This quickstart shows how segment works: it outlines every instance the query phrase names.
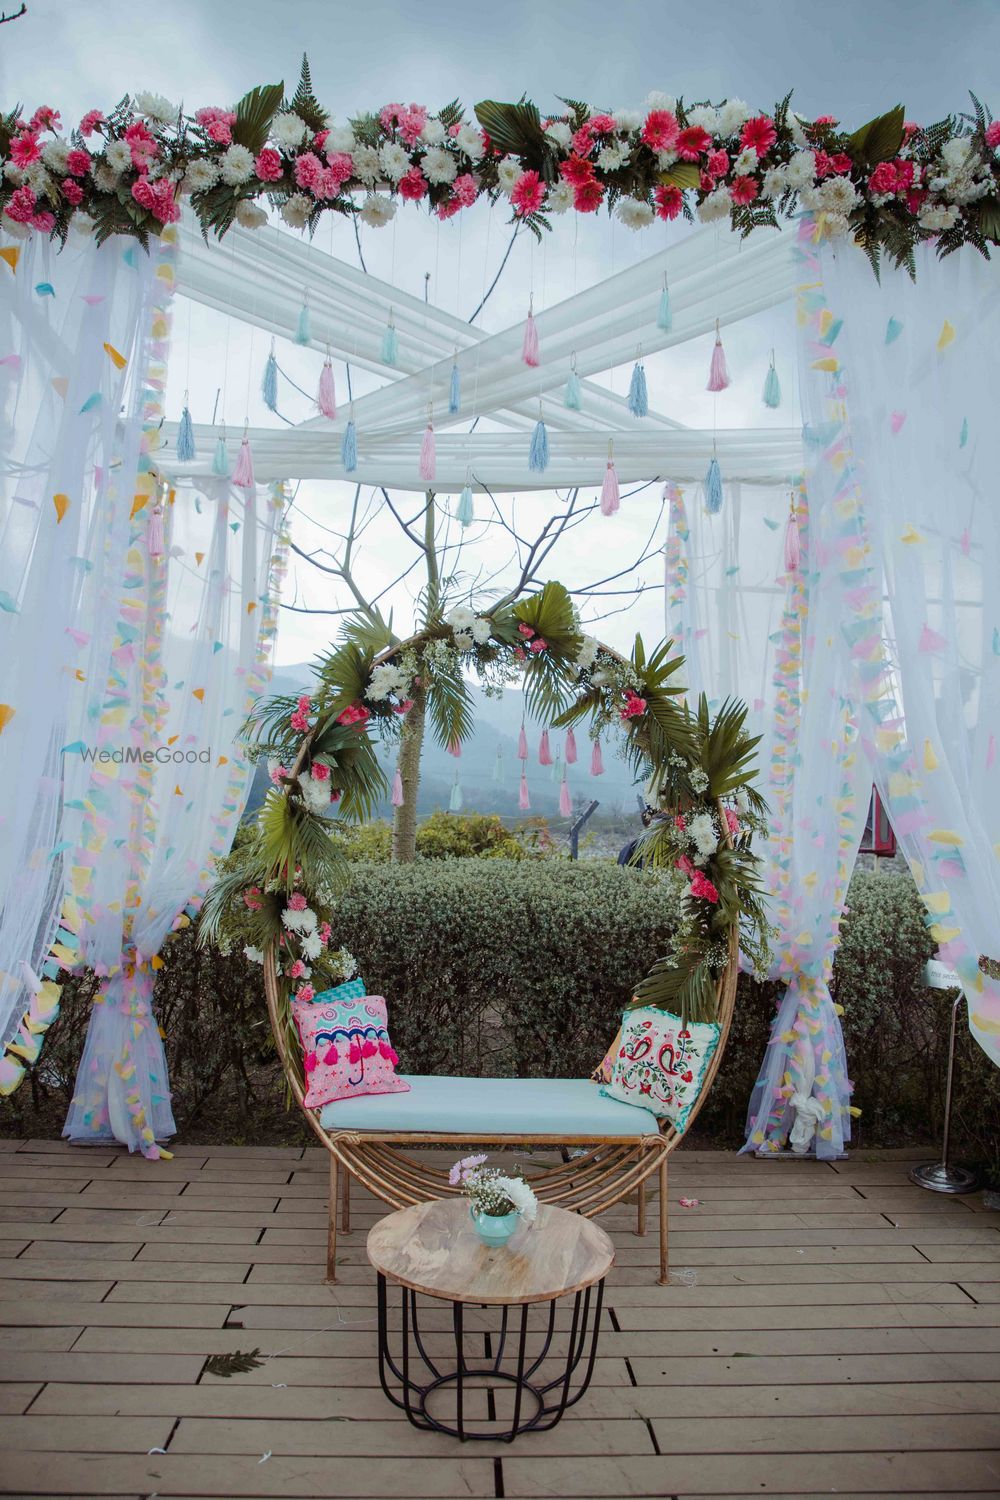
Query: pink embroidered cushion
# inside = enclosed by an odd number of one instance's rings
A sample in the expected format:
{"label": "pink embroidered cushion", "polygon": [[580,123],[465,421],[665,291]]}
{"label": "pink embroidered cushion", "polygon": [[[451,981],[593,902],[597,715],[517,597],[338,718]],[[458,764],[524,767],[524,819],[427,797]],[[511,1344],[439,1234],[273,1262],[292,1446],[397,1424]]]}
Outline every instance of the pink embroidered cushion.
{"label": "pink embroidered cushion", "polygon": [[292,1002],[292,1008],[302,1041],[306,1084],[305,1107],[314,1108],[348,1098],[408,1091],[410,1086],[394,1074],[399,1059],[389,1039],[386,1002],[380,995],[329,1002]]}

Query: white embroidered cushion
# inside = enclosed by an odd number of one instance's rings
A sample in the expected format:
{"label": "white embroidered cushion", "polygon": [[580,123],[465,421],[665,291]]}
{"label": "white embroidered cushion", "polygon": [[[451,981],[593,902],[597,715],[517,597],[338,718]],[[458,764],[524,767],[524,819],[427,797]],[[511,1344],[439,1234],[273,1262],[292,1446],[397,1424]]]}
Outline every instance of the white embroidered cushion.
{"label": "white embroidered cushion", "polygon": [[720,1028],[716,1023],[690,1022],[685,1026],[677,1015],[652,1007],[643,1007],[625,1013],[620,1045],[610,1082],[601,1092],[610,1097],[645,1108],[661,1117],[666,1117],[680,1132],[685,1129],[691,1112],[700,1095],[705,1075],[719,1042]]}

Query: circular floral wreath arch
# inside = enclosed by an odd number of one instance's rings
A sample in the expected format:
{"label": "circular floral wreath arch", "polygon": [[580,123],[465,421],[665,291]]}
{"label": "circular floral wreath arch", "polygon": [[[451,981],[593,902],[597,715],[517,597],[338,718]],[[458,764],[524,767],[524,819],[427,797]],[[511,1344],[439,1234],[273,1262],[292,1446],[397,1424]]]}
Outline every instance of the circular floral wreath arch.
{"label": "circular floral wreath arch", "polygon": [[275,697],[261,705],[247,727],[254,754],[268,756],[272,782],[251,838],[233,854],[204,904],[201,938],[245,942],[250,957],[273,963],[278,983],[278,1022],[291,1037],[290,998],[306,999],[342,977],[335,937],[337,891],[347,873],[332,832],[339,824],[367,817],[388,783],[376,755],[375,737],[403,735],[417,695],[432,699],[431,728],[442,745],[462,739],[471,728],[464,672],[473,668],[492,690],[521,678],[528,709],[560,728],[588,720],[591,736],[616,731],[621,752],[662,813],[641,842],[640,857],[678,884],[684,896],[679,927],[634,994],[634,1003],[654,1003],[696,1020],[713,1018],[720,977],[733,957],[733,933],[756,968],[766,969],[768,928],[759,893],[753,835],[762,830],[765,807],[753,786],[755,739],[746,734],[744,705],[727,701],[712,718],[703,697],[692,711],[673,679],[684,658],[672,656],[669,641],[648,655],[639,636],[627,657],[584,635],[566,587],[550,581],[537,593],[480,613],[463,606],[433,618],[409,640],[385,644],[385,631],[359,621],[347,624],[340,642],[316,667],[317,685],[312,695]]}

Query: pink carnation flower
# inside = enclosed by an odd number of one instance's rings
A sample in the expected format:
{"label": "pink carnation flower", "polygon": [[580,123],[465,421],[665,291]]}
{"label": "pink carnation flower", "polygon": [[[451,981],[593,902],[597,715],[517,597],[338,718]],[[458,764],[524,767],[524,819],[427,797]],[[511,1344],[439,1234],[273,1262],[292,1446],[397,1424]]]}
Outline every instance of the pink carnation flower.
{"label": "pink carnation flower", "polygon": [[94,109],[87,112],[83,117],[80,123],[80,134],[86,138],[95,132],[99,126],[105,123],[105,116],[100,110]]}
{"label": "pink carnation flower", "polygon": [[836,117],[827,114],[818,116],[813,122],[814,126],[825,127],[831,127],[835,126],[839,123]]}
{"label": "pink carnation flower", "polygon": [[301,911],[306,909],[308,903],[304,894],[300,892],[294,892],[290,897],[288,901],[288,906],[290,910],[297,911]]}
{"label": "pink carnation flower", "polygon": [[37,135],[28,131],[24,131],[15,136],[10,146],[10,155],[14,165],[20,168],[25,168],[40,159],[41,151]]}
{"label": "pink carnation flower", "polygon": [[268,773],[273,784],[280,787],[289,774],[288,768],[282,765],[277,765]]}
{"label": "pink carnation flower", "polygon": [[652,110],[647,116],[642,129],[641,140],[654,151],[667,151],[673,149],[679,134],[679,124],[673,112],[665,110]]}
{"label": "pink carnation flower", "polygon": [[61,118],[59,112],[47,106],[41,106],[35,111],[28,124],[29,131],[48,130],[54,132],[58,131]]}
{"label": "pink carnation flower", "polygon": [[697,870],[692,879],[689,887],[691,894],[697,898],[706,900],[713,904],[717,904],[719,900],[719,894],[715,886],[704,874],[701,870]]}
{"label": "pink carnation flower", "polygon": [[405,200],[414,201],[421,200],[427,193],[429,185],[418,167],[413,166],[403,175],[398,184],[400,193]]}
{"label": "pink carnation flower", "polygon": [[311,767],[311,776],[313,780],[320,782],[325,782],[329,780],[330,776],[330,770],[329,766],[322,762],[314,762]]}
{"label": "pink carnation flower", "polygon": [[345,708],[338,717],[337,722],[345,727],[353,725],[363,728],[371,715],[368,708],[360,704],[352,704]]}
{"label": "pink carnation flower", "polygon": [[294,979],[304,978],[306,966],[301,959],[296,959],[289,967],[286,972],[288,977]]}
{"label": "pink carnation flower", "polygon": [[428,112],[425,106],[412,103],[409,107],[400,112],[399,121],[399,128],[402,138],[408,145],[415,146],[428,119]]}
{"label": "pink carnation flower", "polygon": [[73,177],[82,177],[87,175],[91,165],[91,158],[88,152],[81,148],[76,148],[69,151],[67,158],[67,170]]}
{"label": "pink carnation flower", "polygon": [[255,168],[256,174],[261,181],[271,182],[279,180],[283,174],[282,160],[278,151],[270,147],[264,147],[258,154],[255,160]]}
{"label": "pink carnation flower", "polygon": [[895,166],[890,162],[883,161],[879,163],[869,177],[868,186],[871,192],[878,194],[890,194],[895,192],[897,179]]}
{"label": "pink carnation flower", "polygon": [[332,929],[329,922],[324,921],[318,928],[318,935],[322,943],[326,946],[330,941]]}
{"label": "pink carnation flower", "polygon": [[478,190],[475,179],[470,172],[457,176],[452,186],[452,196],[462,207],[469,207],[476,201]]}
{"label": "pink carnation flower", "polygon": [[991,148],[995,148],[1000,145],[1000,120],[992,122],[987,128],[985,134],[986,145]]}
{"label": "pink carnation flower", "polygon": [[572,152],[579,157],[587,157],[593,148],[593,130],[591,125],[588,121],[573,134],[571,145]]}
{"label": "pink carnation flower", "polygon": [[320,159],[312,152],[305,152],[297,158],[294,165],[294,173],[296,182],[299,187],[308,190],[313,190],[321,177],[324,169]]}
{"label": "pink carnation flower", "polygon": [[695,866],[688,855],[682,855],[676,862],[676,867],[686,876],[690,878],[695,874]]}
{"label": "pink carnation flower", "polygon": [[315,996],[315,990],[311,984],[303,984],[296,993],[296,998],[301,1001],[307,1003],[312,1001]]}
{"label": "pink carnation flower", "polygon": [[408,713],[413,706],[413,700],[408,698],[403,700],[400,704],[394,706],[394,713],[401,715]]}
{"label": "pink carnation flower", "polygon": [[[340,186],[351,178],[354,169],[351,154],[344,152],[331,152],[327,154],[328,172],[332,180],[336,181],[338,192]],[[337,196],[335,192],[332,196]]]}
{"label": "pink carnation flower", "polygon": [[751,148],[757,151],[759,157],[763,157],[774,144],[777,138],[777,133],[772,119],[763,114],[746,121],[742,128],[739,142],[743,148]]}
{"label": "pink carnation flower", "polygon": [[83,198],[83,190],[79,183],[72,177],[67,177],[63,182],[61,186],[61,192],[66,201],[75,207],[81,203]]}
{"label": "pink carnation flower", "polygon": [[534,653],[538,654],[547,650],[547,642],[540,637],[537,637],[530,642],[529,650]]}
{"label": "pink carnation flower", "polygon": [[708,156],[705,169],[707,173],[714,177],[724,176],[729,169],[730,161],[727,151],[721,149],[711,152]]}
{"label": "pink carnation flower", "polygon": [[40,232],[51,233],[55,227],[55,217],[51,212],[45,211],[40,211],[32,215],[31,222],[32,227]]}
{"label": "pink carnation flower", "polygon": [[601,134],[608,134],[616,129],[616,120],[612,115],[605,113],[600,113],[592,116],[588,122],[590,128],[593,132]]}
{"label": "pink carnation flower", "polygon": [[247,908],[252,911],[260,910],[262,906],[260,887],[253,886],[243,891],[243,899]]}
{"label": "pink carnation flower", "polygon": [[631,718],[642,716],[646,712],[647,701],[632,690],[627,690],[625,706],[620,713],[620,718],[624,722]]}
{"label": "pink carnation flower", "polygon": [[518,217],[524,217],[537,212],[542,206],[545,196],[545,187],[537,171],[529,170],[522,173],[515,184],[511,197],[515,213]]}
{"label": "pink carnation flower", "polygon": [[732,809],[726,808],[725,815],[728,831],[732,837],[738,836],[740,829],[739,819],[736,813]]}
{"label": "pink carnation flower", "polygon": [[26,186],[22,186],[13,193],[5,209],[6,215],[14,221],[21,223],[30,223],[34,213],[36,200],[34,192]]}
{"label": "pink carnation flower", "polygon": [[531,638],[535,633],[533,628],[525,622],[522,622],[517,626],[519,634],[527,638]]}

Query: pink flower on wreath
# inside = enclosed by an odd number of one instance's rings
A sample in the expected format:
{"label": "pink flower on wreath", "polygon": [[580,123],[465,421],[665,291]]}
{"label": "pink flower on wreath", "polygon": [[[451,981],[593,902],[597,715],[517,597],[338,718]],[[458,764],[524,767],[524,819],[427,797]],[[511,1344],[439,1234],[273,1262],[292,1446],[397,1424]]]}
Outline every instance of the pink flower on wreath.
{"label": "pink flower on wreath", "polygon": [[252,886],[243,891],[243,900],[246,907],[253,912],[262,909],[261,893],[260,888],[256,886]]}
{"label": "pink flower on wreath", "polygon": [[695,866],[688,855],[681,855],[676,862],[676,867],[686,876],[690,879],[695,873]]}
{"label": "pink flower on wreath", "polygon": [[136,168],[143,169],[158,155],[158,147],[154,137],[145,125],[139,121],[135,121],[125,130],[124,137],[130,148],[133,164]]}
{"label": "pink flower on wreath", "polygon": [[733,809],[725,808],[725,815],[728,831],[731,837],[739,836],[740,828],[739,818]]}
{"label": "pink flower on wreath", "polygon": [[235,113],[220,107],[206,107],[196,112],[195,119],[202,127],[210,139],[218,144],[230,145],[232,141],[232,127],[236,119]]}
{"label": "pink flower on wreath", "polygon": [[519,633],[527,639],[530,639],[535,633],[533,628],[525,622],[520,622],[517,628]]}
{"label": "pink flower on wreath", "polygon": [[522,647],[516,646],[513,651],[514,659],[520,662],[524,662],[527,658],[526,653]]}
{"label": "pink flower on wreath", "polygon": [[302,911],[306,909],[308,904],[305,895],[300,892],[293,892],[288,901],[288,909],[295,911]]}
{"label": "pink flower on wreath", "polygon": [[724,176],[728,172],[730,164],[729,154],[724,150],[720,149],[710,153],[707,159],[705,169],[707,173],[714,177]]}
{"label": "pink flower on wreath", "polygon": [[632,718],[642,716],[647,710],[647,701],[630,689],[626,692],[625,705],[620,714],[620,718],[624,722]]}
{"label": "pink flower on wreath", "polygon": [[305,977],[306,967],[301,959],[296,959],[289,967],[286,971],[288,977],[292,979],[299,979]]}
{"label": "pink flower on wreath", "polygon": [[713,904],[717,904],[719,900],[719,893],[715,886],[704,874],[701,870],[697,870],[691,880],[689,888],[690,892],[694,897],[706,900]]}
{"label": "pink flower on wreath", "polygon": [[605,113],[600,113],[592,116],[587,123],[592,131],[599,134],[607,134],[613,132],[618,125],[613,115]]}
{"label": "pink flower on wreath", "polygon": [[61,186],[62,195],[73,207],[77,206],[82,202],[83,196],[83,190],[79,183],[72,177],[67,177],[63,182]]}
{"label": "pink flower on wreath", "polygon": [[988,147],[993,148],[1000,146],[1000,120],[992,122],[987,128],[985,132],[985,140]]}
{"label": "pink flower on wreath", "polygon": [[352,704],[345,708],[338,717],[337,722],[345,727],[353,725],[363,729],[371,715],[370,710],[362,704]]}
{"label": "pink flower on wreath", "polygon": [[919,133],[923,129],[917,122],[909,121],[904,123],[903,128],[903,143],[907,144],[914,135]]}
{"label": "pink flower on wreath", "polygon": [[741,131],[740,143],[743,148],[751,148],[757,151],[758,157],[763,157],[774,144],[777,138],[777,133],[772,119],[764,114],[745,121]]}
{"label": "pink flower on wreath", "polygon": [[401,196],[408,201],[417,201],[423,198],[428,193],[428,182],[418,167],[412,166],[401,178],[398,185]]}
{"label": "pink flower on wreath", "polygon": [[830,159],[832,170],[838,175],[845,175],[851,172],[853,164],[851,157],[846,152],[840,152],[832,155]]}
{"label": "pink flower on wreath", "polygon": [[329,766],[322,762],[316,762],[311,765],[311,778],[316,781],[321,782],[327,782],[330,778],[330,770]]}
{"label": "pink flower on wreath", "polygon": [[913,185],[915,169],[913,161],[897,158],[893,164],[896,172],[896,191],[906,191]]}
{"label": "pink flower on wreath", "polygon": [[307,983],[301,986],[296,993],[296,999],[306,1003],[311,1002],[315,996],[315,991],[312,985]]}
{"label": "pink flower on wreath", "polygon": [[815,162],[814,169],[815,179],[822,180],[833,172],[832,158],[828,153],[818,148],[814,153]]}
{"label": "pink flower on wreath", "polygon": [[31,220],[31,224],[34,229],[43,233],[51,234],[55,227],[55,216],[50,212],[44,211],[34,213]]}
{"label": "pink flower on wreath", "polygon": [[41,106],[35,111],[28,124],[29,130],[37,131],[48,130],[54,133],[58,131],[61,118],[60,113],[47,106]]}
{"label": "pink flower on wreath", "polygon": [[411,146],[416,145],[428,118],[428,111],[426,107],[411,102],[409,107],[401,112],[399,119],[399,131],[404,141]]}
{"label": "pink flower on wreath", "polygon": [[303,695],[298,698],[297,708],[290,717],[291,727],[299,733],[306,733],[309,728],[309,716],[312,711],[311,700],[308,695]]}
{"label": "pink flower on wreath", "polygon": [[327,152],[327,171],[332,180],[336,181],[338,185],[337,189],[351,178],[354,169],[351,154],[341,151]]}
{"label": "pink flower on wreath", "polygon": [[12,162],[19,168],[25,168],[41,158],[41,150],[37,134],[27,131],[23,131],[14,138],[10,146],[10,154]]}
{"label": "pink flower on wreath", "polygon": [[469,172],[457,176],[452,185],[452,198],[457,201],[461,207],[468,207],[474,204],[478,195],[478,188],[474,177]]}
{"label": "pink flower on wreath", "polygon": [[274,785],[280,787],[284,781],[290,774],[288,768],[282,765],[277,765],[269,773],[270,779]]}
{"label": "pink flower on wreath", "polygon": [[400,104],[390,104],[383,107],[379,114],[379,119],[380,123],[385,130],[391,131],[403,112],[403,106]]}
{"label": "pink flower on wreath", "polygon": [[79,128],[81,135],[86,138],[95,133],[99,126],[105,123],[105,117],[102,111],[94,109],[87,112],[81,120]]}
{"label": "pink flower on wreath", "polygon": [[317,933],[322,943],[326,946],[331,940],[332,930],[329,922],[325,921],[318,928]]}
{"label": "pink flower on wreath", "polygon": [[263,147],[255,159],[255,171],[258,178],[262,181],[271,182],[279,180],[283,174],[283,167],[282,160],[278,151],[271,147]]}
{"label": "pink flower on wreath", "polygon": [[665,220],[674,220],[682,210],[683,202],[683,192],[675,185],[671,184],[659,185],[653,190],[657,216]]}
{"label": "pink flower on wreath", "polygon": [[400,703],[394,706],[394,712],[400,715],[404,715],[412,709],[413,703],[412,699],[407,698]]}
{"label": "pink flower on wreath", "polygon": [[90,170],[91,162],[91,156],[84,148],[74,148],[67,154],[67,170],[73,177],[85,177]]}
{"label": "pink flower on wreath", "polygon": [[730,186],[730,193],[733,203],[739,206],[748,205],[756,199],[759,193],[759,182],[752,176],[741,176],[734,179]]}
{"label": "pink flower on wreath", "polygon": [[675,147],[681,160],[686,161],[694,161],[709,150],[712,143],[711,137],[705,129],[699,126],[692,126],[680,131],[676,139]]}
{"label": "pink flower on wreath", "polygon": [[546,641],[542,637],[537,637],[530,642],[529,650],[533,653],[539,654],[548,649]]}
{"label": "pink flower on wreath", "polygon": [[667,151],[673,149],[679,134],[679,124],[674,113],[667,110],[653,110],[646,116],[641,133],[641,139],[652,151]]}
{"label": "pink flower on wreath", "polygon": [[596,212],[604,199],[604,187],[595,180],[590,180],[579,185],[574,191],[574,207],[578,212],[585,213]]}
{"label": "pink flower on wreath", "polygon": [[592,163],[577,155],[573,155],[559,163],[559,172],[562,178],[572,186],[577,187],[592,181],[594,177],[594,171]]}
{"label": "pink flower on wreath", "polygon": [[895,166],[890,162],[884,162],[879,163],[869,177],[868,186],[870,191],[877,194],[890,194],[896,191],[896,173]]}
{"label": "pink flower on wreath", "polygon": [[521,218],[537,212],[542,206],[545,196],[545,187],[537,171],[527,170],[521,174],[514,186],[511,196],[515,214]]}
{"label": "pink flower on wreath", "polygon": [[571,143],[572,152],[576,155],[582,157],[588,156],[593,146],[593,133],[592,124],[588,121],[574,132]]}
{"label": "pink flower on wreath", "polygon": [[294,174],[297,185],[301,188],[308,190],[314,189],[323,172],[323,166],[318,156],[312,152],[305,152],[297,158],[294,165]]}
{"label": "pink flower on wreath", "polygon": [[433,211],[440,221],[446,221],[450,219],[460,212],[462,208],[461,204],[452,197],[437,206]]}
{"label": "pink flower on wreath", "polygon": [[677,830],[681,832],[685,831],[687,826],[684,817],[679,814],[674,816],[674,825]]}
{"label": "pink flower on wreath", "polygon": [[313,146],[318,151],[323,150],[330,133],[329,129],[323,129],[316,132],[313,138]]}
{"label": "pink flower on wreath", "polygon": [[30,223],[35,210],[36,197],[33,191],[25,185],[13,192],[4,212],[14,222],[23,223]]}

